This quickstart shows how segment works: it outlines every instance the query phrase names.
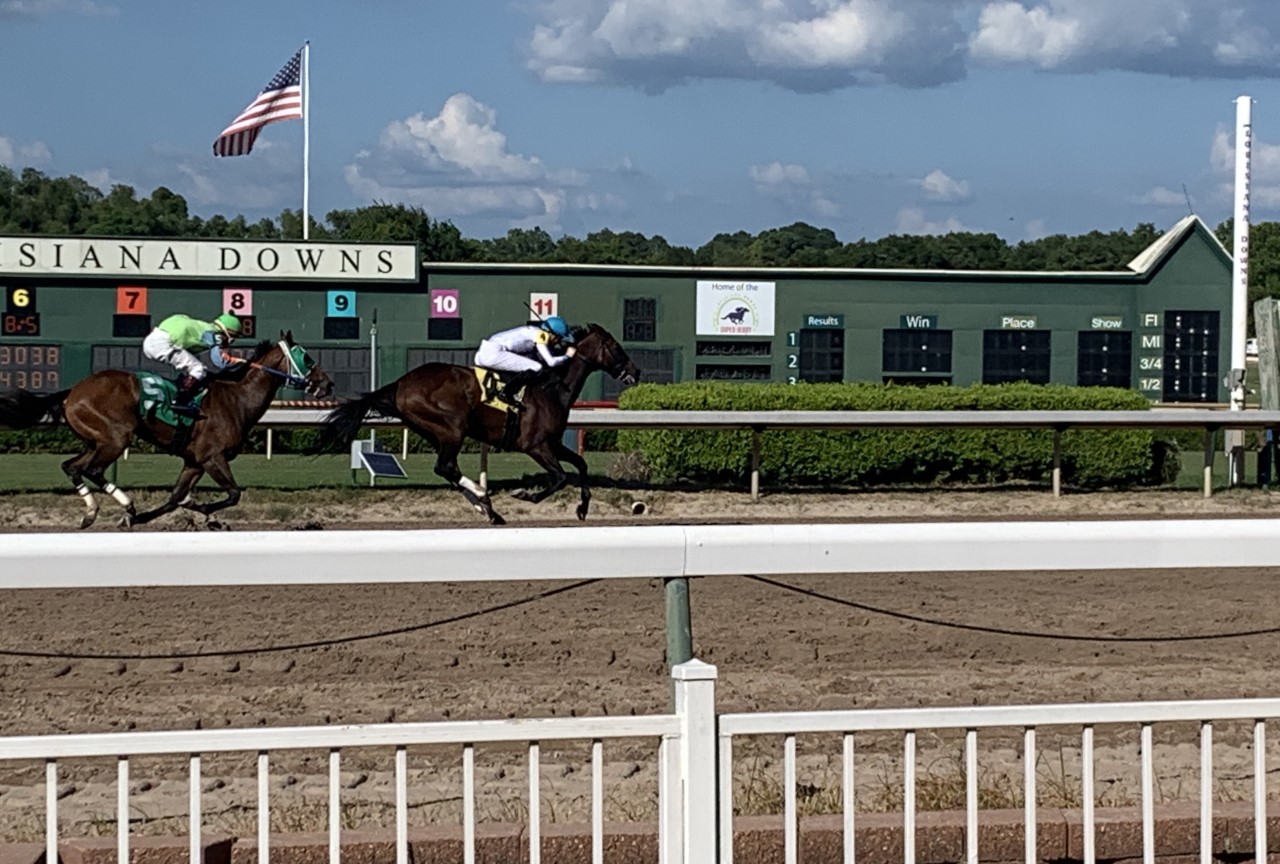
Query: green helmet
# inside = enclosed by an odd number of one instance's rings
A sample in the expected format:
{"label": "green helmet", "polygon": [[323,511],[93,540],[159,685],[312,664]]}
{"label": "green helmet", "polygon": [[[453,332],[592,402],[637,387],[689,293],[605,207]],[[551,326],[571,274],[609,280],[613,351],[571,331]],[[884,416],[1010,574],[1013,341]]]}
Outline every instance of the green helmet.
{"label": "green helmet", "polygon": [[238,318],[228,313],[220,315],[215,319],[215,323],[221,326],[229,335],[239,335],[241,332],[241,324]]}

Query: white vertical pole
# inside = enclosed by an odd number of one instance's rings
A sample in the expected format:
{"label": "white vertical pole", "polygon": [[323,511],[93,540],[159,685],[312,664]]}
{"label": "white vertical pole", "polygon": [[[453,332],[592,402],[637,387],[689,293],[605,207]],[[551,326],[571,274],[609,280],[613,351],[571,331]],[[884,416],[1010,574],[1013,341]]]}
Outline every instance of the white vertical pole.
{"label": "white vertical pole", "polygon": [[303,68],[302,97],[304,128],[303,154],[304,168],[303,187],[302,230],[302,239],[309,240],[309,156],[310,152],[309,131],[310,109],[309,62],[309,40],[304,43],[302,70]]}
{"label": "white vertical pole", "polygon": [[694,659],[672,667],[671,675],[675,682],[675,712],[681,719],[681,780],[683,784],[683,800],[682,829],[685,860],[691,864],[716,861],[717,833],[714,829],[717,816],[716,796],[717,788],[716,756],[717,752],[717,733],[715,695],[716,667]]}
{"label": "white vertical pole", "polygon": [[129,847],[130,834],[129,817],[129,763],[127,757],[118,757],[117,798],[117,862],[130,862]]}
{"label": "white vertical pole", "polygon": [[[1251,97],[1241,95],[1236,101],[1235,171],[1234,187],[1235,191],[1231,349],[1232,384],[1230,398],[1230,410],[1235,411],[1243,410],[1245,397],[1244,384],[1248,305],[1250,180],[1250,169],[1252,134],[1251,123]],[[1244,479],[1243,450],[1243,433],[1237,429],[1228,434],[1229,478],[1231,485],[1241,485]]]}
{"label": "white vertical pole", "polygon": [[[377,350],[377,310],[375,306],[371,320],[370,339],[370,392],[377,390],[377,367],[378,363]],[[370,433],[370,448],[373,453],[377,451],[376,442],[377,426],[371,426]]]}

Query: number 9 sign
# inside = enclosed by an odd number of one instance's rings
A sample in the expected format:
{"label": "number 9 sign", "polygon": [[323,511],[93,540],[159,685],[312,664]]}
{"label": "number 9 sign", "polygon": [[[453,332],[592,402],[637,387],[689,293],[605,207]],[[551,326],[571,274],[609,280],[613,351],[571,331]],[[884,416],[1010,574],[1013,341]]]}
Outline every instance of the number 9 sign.
{"label": "number 9 sign", "polygon": [[327,317],[357,317],[356,308],[356,292],[348,290],[332,290],[327,292]]}
{"label": "number 9 sign", "polygon": [[239,287],[224,288],[222,310],[238,317],[253,316],[252,289]]}

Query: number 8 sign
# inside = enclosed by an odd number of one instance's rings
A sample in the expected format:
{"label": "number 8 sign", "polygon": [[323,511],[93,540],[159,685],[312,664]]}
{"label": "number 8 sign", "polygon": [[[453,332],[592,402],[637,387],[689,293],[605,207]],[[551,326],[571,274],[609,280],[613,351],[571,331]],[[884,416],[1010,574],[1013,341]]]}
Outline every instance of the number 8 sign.
{"label": "number 8 sign", "polygon": [[223,296],[222,311],[230,313],[238,317],[253,315],[252,294],[252,289],[239,287],[224,288]]}

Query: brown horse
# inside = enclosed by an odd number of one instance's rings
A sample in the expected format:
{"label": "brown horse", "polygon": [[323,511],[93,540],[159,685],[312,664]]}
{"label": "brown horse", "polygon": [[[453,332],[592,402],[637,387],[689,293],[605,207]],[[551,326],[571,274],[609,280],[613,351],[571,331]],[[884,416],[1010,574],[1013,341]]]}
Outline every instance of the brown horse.
{"label": "brown horse", "polygon": [[[207,515],[236,504],[241,495],[228,464],[239,452],[251,428],[261,419],[283,383],[304,388],[309,395],[322,399],[332,392],[333,382],[293,340],[289,331],[276,343],[263,341],[248,360],[234,364],[229,371],[213,377],[200,407],[201,415],[181,440],[177,428],[143,416],[138,406],[142,397],[141,382],[132,372],[101,370],[67,390],[49,394],[37,394],[22,390],[0,395],[0,426],[28,428],[47,418],[62,419],[87,446],[83,452],[63,462],[62,467],[88,508],[79,527],[86,528],[94,523],[100,507],[83,479],[88,478],[125,509],[121,527],[143,524],[182,507]],[[183,459],[184,466],[166,504],[139,514],[127,494],[105,478],[105,470],[122,455],[135,436]],[[207,472],[227,494],[224,500],[203,504],[192,501],[193,487]]]}
{"label": "brown horse", "polygon": [[466,437],[491,446],[525,453],[550,473],[550,485],[538,491],[519,490],[514,497],[536,503],[562,489],[567,479],[559,460],[568,461],[578,472],[582,499],[576,511],[579,519],[586,519],[590,500],[585,461],[561,442],[571,408],[589,375],[599,369],[631,385],[641,374],[625,351],[605,329],[595,324],[574,330],[575,352],[571,360],[545,373],[538,383],[527,385],[514,437],[507,437],[507,410],[484,405],[484,394],[472,367],[437,363],[424,364],[378,390],[348,402],[329,414],[314,452],[329,452],[349,447],[372,409],[385,416],[398,418],[432,445],[438,454],[434,472],[448,481],[493,525],[506,522],[492,507],[488,494],[460,471],[456,459]]}

